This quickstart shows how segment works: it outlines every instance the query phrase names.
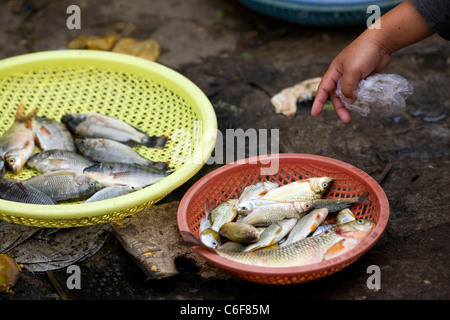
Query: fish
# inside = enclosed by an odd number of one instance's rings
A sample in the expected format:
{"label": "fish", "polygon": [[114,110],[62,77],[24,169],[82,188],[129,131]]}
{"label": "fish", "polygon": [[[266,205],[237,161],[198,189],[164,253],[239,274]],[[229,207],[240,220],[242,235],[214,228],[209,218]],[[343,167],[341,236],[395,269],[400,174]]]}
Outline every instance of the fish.
{"label": "fish", "polygon": [[315,231],[310,235],[313,236],[314,236],[323,232],[330,229],[336,225],[330,222],[323,222],[322,224],[317,227]]}
{"label": "fish", "polygon": [[326,199],[316,199],[312,200],[312,205],[313,203],[314,208],[322,208],[326,207],[330,212],[337,212],[345,208],[347,208],[354,204],[369,204],[372,202],[368,198],[368,192],[364,192],[364,193],[356,197],[348,198]]}
{"label": "fish", "polygon": [[104,138],[113,140],[127,144],[137,144],[152,148],[160,149],[164,148],[168,140],[168,136],[150,136],[146,133],[117,118],[110,116],[97,113],[85,113],[83,114],[77,113],[62,115],[61,122],[75,135],[87,138]]}
{"label": "fish", "polygon": [[153,169],[158,170],[167,171],[169,163],[167,162],[155,162],[145,158],[131,147],[117,141],[108,139],[92,138],[86,138],[82,139],[75,139],[75,144],[78,152],[84,156],[97,162],[113,162],[130,164],[153,168]]}
{"label": "fish", "polygon": [[249,245],[243,249],[244,252],[248,252],[264,248],[270,247],[280,242],[286,235],[290,233],[292,229],[296,224],[298,220],[297,218],[291,218],[278,221],[272,224],[264,230],[261,234],[259,241],[253,244]]}
{"label": "fish", "polygon": [[6,200],[18,202],[32,204],[51,205],[55,205],[58,203],[46,194],[39,190],[33,187],[24,181],[9,179],[2,178],[0,181],[0,198]]}
{"label": "fish", "polygon": [[207,212],[210,212],[209,215],[211,223],[211,229],[216,232],[219,232],[223,224],[233,221],[236,216],[236,211],[234,207],[237,203],[238,199],[231,198],[221,203],[211,210],[207,206]]}
{"label": "fish", "polygon": [[338,225],[347,222],[352,221],[357,219],[351,210],[347,208],[344,209],[340,210],[338,214],[336,215],[334,224],[330,222],[326,223],[327,224],[322,223],[310,236],[314,236],[331,228],[335,225]]}
{"label": "fish", "polygon": [[25,180],[28,184],[45,193],[57,202],[71,200],[79,200],[86,199],[104,187],[99,182],[83,174],[79,174],[74,171],[68,170],[60,170],[35,176]]}
{"label": "fish", "polygon": [[35,139],[32,127],[32,119],[39,113],[37,108],[26,114],[24,105],[20,103],[17,109],[14,122],[10,128],[0,137],[0,157],[4,159],[6,167],[14,173],[18,173],[26,163],[29,158],[31,157],[35,150]]}
{"label": "fish", "polygon": [[27,162],[27,166],[37,170],[41,173],[47,173],[60,170],[70,170],[82,174],[84,169],[93,165],[97,163],[90,160],[75,152],[64,150],[57,149],[53,150],[48,150],[37,153],[30,157]]}
{"label": "fish", "polygon": [[268,226],[274,222],[282,220],[288,218],[295,218],[299,219],[303,217],[305,213],[312,209],[311,202],[279,202],[277,203],[269,204],[253,209],[253,211],[242,219],[241,222],[250,224],[256,226]]}
{"label": "fish", "polygon": [[108,187],[101,189],[98,191],[84,202],[87,203],[99,201],[113,198],[128,194],[137,190],[139,189],[132,186],[111,186],[113,187]]}
{"label": "fish", "polygon": [[270,200],[262,200],[259,198],[255,199],[248,199],[241,202],[237,204],[235,208],[238,214],[242,216],[246,216],[252,212],[255,209],[262,206],[278,203],[278,201]]}
{"label": "fish", "polygon": [[127,164],[108,162],[104,162],[89,167],[83,170],[83,173],[89,177],[99,182],[105,187],[127,185],[139,188],[144,188],[153,184],[165,178],[171,174],[171,172],[164,172],[153,170],[147,167]]}
{"label": "fish", "polygon": [[222,246],[222,242],[217,232],[213,231],[210,227],[211,227],[211,223],[209,217],[210,216],[205,216],[204,218],[200,220],[199,229],[200,241],[208,247],[215,248]]}
{"label": "fish", "polygon": [[350,221],[356,220],[356,218],[354,214],[350,209],[346,208],[341,210],[340,210],[335,219],[335,224],[339,225]]}
{"label": "fish", "polygon": [[76,150],[73,137],[69,130],[64,125],[57,121],[46,117],[35,117],[32,122],[32,126],[36,139],[37,144],[42,151],[58,149],[76,152]]}
{"label": "fish", "polygon": [[325,220],[329,212],[327,208],[321,208],[319,209],[315,209],[304,216],[300,219],[298,221],[289,234],[286,239],[287,240],[280,245],[285,246],[302,239],[306,238],[310,234],[315,231],[320,224]]}
{"label": "fish", "polygon": [[270,200],[287,202],[291,202],[310,201],[316,199],[320,199],[330,188],[334,180],[329,177],[317,177],[296,181],[271,190],[267,192],[264,196],[259,199],[263,200]]}
{"label": "fish", "polygon": [[[355,234],[351,237],[346,237],[327,251],[324,255],[323,259],[328,260],[345,253],[356,247],[364,237],[360,234]],[[354,219],[353,213],[349,212],[343,212],[341,219],[338,219],[337,226],[344,225],[351,223],[355,221],[361,220],[363,219]],[[342,232],[351,232],[345,230]],[[345,209],[343,210],[349,210]]]}
{"label": "fish", "polygon": [[252,243],[258,241],[260,237],[260,233],[257,228],[249,224],[244,223],[240,222],[228,222],[223,224],[219,230],[219,234],[224,237],[233,242],[242,243]]}
{"label": "fish", "polygon": [[268,191],[278,187],[279,183],[275,181],[264,181],[254,184],[250,185],[244,188],[239,197],[239,203],[241,203],[246,200],[249,200],[256,199],[266,194]]}
{"label": "fish", "polygon": [[[344,252],[340,247],[344,240],[350,240],[354,246],[358,245],[364,238],[368,236],[375,226],[375,222],[368,219],[357,219],[357,220],[342,224],[314,237],[308,237],[285,246],[279,247],[272,250],[258,250],[247,252],[236,250],[221,250],[210,248],[208,249],[227,259],[252,266],[271,267],[277,268],[282,267],[302,266],[320,262],[335,257]],[[181,235],[183,239],[182,245],[195,246],[201,246],[205,247],[193,234],[187,231],[181,231]]]}
{"label": "fish", "polygon": [[[205,209],[206,215],[210,223],[210,227],[202,231],[201,234],[203,236],[212,236],[214,240],[216,246],[221,244],[219,231],[223,224],[230,222],[234,220],[237,214],[234,208],[238,201],[238,199],[233,198],[225,201],[216,206],[207,199],[205,205]],[[212,240],[208,240],[211,242]]]}

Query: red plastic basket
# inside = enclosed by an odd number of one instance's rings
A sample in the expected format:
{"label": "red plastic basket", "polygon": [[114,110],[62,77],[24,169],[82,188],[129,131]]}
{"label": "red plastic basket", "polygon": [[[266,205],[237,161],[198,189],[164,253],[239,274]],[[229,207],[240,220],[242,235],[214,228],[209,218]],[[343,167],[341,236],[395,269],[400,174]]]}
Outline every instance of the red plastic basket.
{"label": "red plastic basket", "polygon": [[[369,235],[356,247],[348,252],[327,261],[301,266],[273,268],[253,266],[232,261],[201,247],[191,247],[194,252],[216,266],[244,280],[267,284],[288,284],[299,283],[321,278],[334,273],[348,266],[366,252],[379,240],[387,225],[389,217],[389,205],[387,197],[379,184],[365,172],[347,163],[333,159],[321,156],[302,154],[275,154],[250,158],[226,165],[208,174],[194,184],[183,197],[178,210],[178,226],[180,231],[188,231],[198,237],[200,221],[206,216],[205,209],[205,199],[219,203],[231,198],[237,198],[242,189],[259,181],[276,180],[282,185],[301,179],[306,179],[312,177],[329,176],[335,180],[325,198],[344,198],[357,196],[364,192],[368,192],[368,198],[372,204],[360,205],[355,205],[351,208],[357,218],[364,218],[371,219],[376,222],[376,226]],[[261,169],[272,167],[277,166],[278,170],[272,174],[261,174]]]}

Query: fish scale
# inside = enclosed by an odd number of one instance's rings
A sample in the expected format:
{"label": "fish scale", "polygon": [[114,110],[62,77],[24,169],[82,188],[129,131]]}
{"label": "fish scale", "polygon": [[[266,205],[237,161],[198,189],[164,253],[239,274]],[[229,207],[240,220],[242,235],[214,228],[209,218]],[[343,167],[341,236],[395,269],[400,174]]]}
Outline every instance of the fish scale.
{"label": "fish scale", "polygon": [[56,171],[36,176],[26,180],[27,183],[48,195],[56,201],[72,200],[76,200],[88,197],[92,195],[103,187],[98,182],[84,175],[79,175],[72,171]]}

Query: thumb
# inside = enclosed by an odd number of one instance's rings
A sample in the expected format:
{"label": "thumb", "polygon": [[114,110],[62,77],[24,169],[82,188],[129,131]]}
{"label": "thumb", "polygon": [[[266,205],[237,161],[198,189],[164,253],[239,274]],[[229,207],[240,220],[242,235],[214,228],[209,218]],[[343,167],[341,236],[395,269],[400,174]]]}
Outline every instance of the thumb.
{"label": "thumb", "polygon": [[344,73],[342,77],[341,88],[342,93],[345,97],[347,103],[353,103],[356,99],[357,97],[356,92],[356,88],[361,78],[358,73]]}

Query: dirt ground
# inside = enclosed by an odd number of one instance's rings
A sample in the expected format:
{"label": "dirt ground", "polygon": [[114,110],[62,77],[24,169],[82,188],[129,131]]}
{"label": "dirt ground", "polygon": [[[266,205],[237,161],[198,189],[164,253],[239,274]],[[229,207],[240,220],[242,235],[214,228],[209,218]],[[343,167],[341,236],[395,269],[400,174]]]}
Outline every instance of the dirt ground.
{"label": "dirt ground", "polygon": [[[275,20],[251,11],[236,0],[158,0],[64,1],[60,0],[4,1],[0,2],[0,59],[30,52],[63,49],[72,40],[80,35],[104,35],[118,30],[138,39],[154,38],[162,47],[158,62],[176,70],[196,83],[210,99],[217,114],[219,129],[262,129],[271,128],[280,130],[280,152],[323,155],[351,163],[379,180],[390,202],[390,219],[386,232],[374,247],[354,263],[340,272],[316,281],[296,285],[282,286],[261,285],[234,279],[205,279],[198,275],[196,267],[187,259],[177,259],[178,275],[160,280],[148,280],[113,235],[98,253],[80,264],[85,276],[92,281],[80,290],[66,292],[69,299],[110,299],[193,300],[204,299],[319,300],[426,300],[450,298],[450,250],[450,225],[448,184],[450,180],[450,93],[447,86],[450,81],[450,44],[436,35],[395,53],[385,73],[397,73],[408,79],[414,87],[414,95],[408,99],[406,109],[393,115],[374,113],[364,118],[354,114],[351,124],[343,124],[333,111],[326,111],[317,119],[309,116],[311,103],[301,103],[293,119],[275,113],[269,98],[283,89],[306,79],[322,75],[333,58],[363,30],[364,26],[346,27],[308,27]],[[57,300],[61,298],[46,274],[24,273],[12,293],[0,295],[1,300]],[[206,165],[196,176],[163,200],[161,204],[179,200],[192,184],[215,167]],[[70,30],[66,28],[67,7],[72,4],[81,6],[81,30]],[[366,286],[367,268],[372,265],[380,266],[381,273],[381,290],[371,290]],[[63,271],[54,274],[64,284],[67,274]]]}

